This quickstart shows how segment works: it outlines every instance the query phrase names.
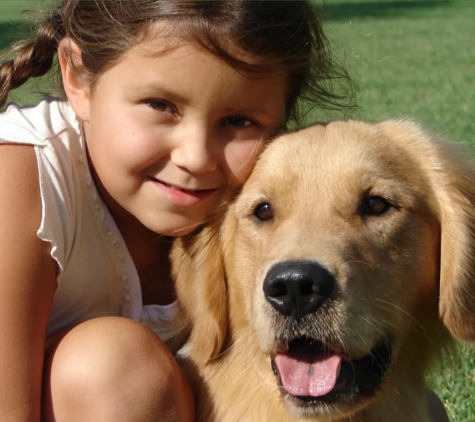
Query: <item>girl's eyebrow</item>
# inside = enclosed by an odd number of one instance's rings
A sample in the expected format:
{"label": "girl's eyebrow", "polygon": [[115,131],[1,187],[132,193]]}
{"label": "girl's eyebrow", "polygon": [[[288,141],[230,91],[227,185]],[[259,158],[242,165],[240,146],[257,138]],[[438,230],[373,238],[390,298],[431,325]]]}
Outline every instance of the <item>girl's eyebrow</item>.
{"label": "girl's eyebrow", "polygon": [[167,88],[160,85],[155,84],[139,85],[132,84],[130,87],[131,92],[135,95],[141,96],[149,98],[156,97],[166,99],[184,104],[188,104],[189,102],[185,97],[176,92],[172,91]]}

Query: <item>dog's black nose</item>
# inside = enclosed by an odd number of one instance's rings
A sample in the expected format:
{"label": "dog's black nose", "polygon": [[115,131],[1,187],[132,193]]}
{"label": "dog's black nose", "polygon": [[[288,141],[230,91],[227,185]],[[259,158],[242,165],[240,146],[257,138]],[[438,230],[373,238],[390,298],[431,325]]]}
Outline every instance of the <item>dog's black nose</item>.
{"label": "dog's black nose", "polygon": [[280,313],[288,316],[292,315],[299,321],[304,315],[315,312],[332,294],[336,282],[334,277],[329,271],[319,264],[315,262],[305,261],[286,261],[274,265],[268,272],[264,281],[263,290],[267,301]]}

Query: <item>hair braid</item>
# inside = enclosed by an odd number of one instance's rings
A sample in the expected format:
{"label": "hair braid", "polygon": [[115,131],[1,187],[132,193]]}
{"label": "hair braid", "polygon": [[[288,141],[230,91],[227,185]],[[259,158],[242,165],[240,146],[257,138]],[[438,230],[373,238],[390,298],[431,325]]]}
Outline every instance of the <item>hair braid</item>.
{"label": "hair braid", "polygon": [[39,25],[35,38],[25,40],[16,44],[7,52],[6,56],[15,55],[12,59],[4,61],[0,66],[0,107],[4,105],[11,91],[21,86],[31,78],[43,76],[51,69],[57,49],[59,41],[63,38],[64,34],[60,7]]}

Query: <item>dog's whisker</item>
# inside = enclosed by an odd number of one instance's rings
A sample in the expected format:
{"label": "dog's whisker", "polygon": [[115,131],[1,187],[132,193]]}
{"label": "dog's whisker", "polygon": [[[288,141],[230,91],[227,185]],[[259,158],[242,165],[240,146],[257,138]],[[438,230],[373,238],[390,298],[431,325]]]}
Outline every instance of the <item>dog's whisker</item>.
{"label": "dog's whisker", "polygon": [[220,352],[220,353],[210,359],[213,360],[218,359],[223,356],[234,348],[238,347],[240,342],[245,340],[246,336],[244,333],[241,337],[234,339],[233,340],[233,344],[232,344],[226,349]]}
{"label": "dog's whisker", "polygon": [[[384,331],[376,324],[376,322],[380,322],[375,319],[376,318],[372,318],[361,315],[359,315],[359,319],[360,319],[366,322],[376,330],[381,336],[385,336],[385,335]],[[374,321],[373,323],[371,320],[371,319]]]}
{"label": "dog's whisker", "polygon": [[[376,302],[380,302],[380,305],[388,305],[394,308],[394,313],[398,311],[409,318],[415,325],[413,328],[414,332],[420,334],[429,341],[433,342],[433,340],[427,331],[421,323],[410,313],[401,307],[390,302],[377,298],[373,300]],[[390,311],[390,309],[385,307],[384,309]],[[416,329],[416,327],[419,328],[420,329]]]}
{"label": "dog's whisker", "polygon": [[377,324],[381,326],[379,330],[377,331],[379,332],[384,336],[385,336],[384,331],[381,329],[386,328],[390,328],[389,332],[395,333],[399,333],[401,337],[408,337],[409,333],[407,332],[407,328],[403,329],[399,327],[393,323],[385,319],[380,317],[373,316],[372,315],[371,320],[375,323],[372,325]]}
{"label": "dog's whisker", "polygon": [[[365,345],[366,348],[370,349],[372,345],[368,343],[367,339],[364,337],[362,333],[356,333],[360,339],[362,344]],[[350,350],[347,351],[350,352]],[[354,331],[353,332],[354,334]]]}
{"label": "dog's whisker", "polygon": [[407,317],[414,322],[419,326],[425,331],[420,322],[409,312],[400,306],[388,301],[382,299],[376,298],[365,299],[366,301],[374,303],[377,307],[400,317],[400,313],[401,314]]}
{"label": "dog's whisker", "polygon": [[248,337],[248,350],[251,357],[252,366],[255,371],[255,372],[263,381],[266,384],[273,388],[275,387],[275,383],[270,381],[263,375],[259,364],[256,362],[255,357],[253,353],[252,338],[251,337],[256,335],[253,331],[251,327],[250,329],[249,327],[247,339]]}
{"label": "dog's whisker", "polygon": [[347,265],[354,264],[361,264],[368,267],[372,270],[376,269],[367,262],[362,260],[349,260],[345,262]]}
{"label": "dog's whisker", "polygon": [[406,336],[405,330],[391,322],[383,318],[379,317],[372,317],[376,324],[377,323],[381,325],[381,328],[391,328],[391,331],[395,333],[399,333],[403,336]]}

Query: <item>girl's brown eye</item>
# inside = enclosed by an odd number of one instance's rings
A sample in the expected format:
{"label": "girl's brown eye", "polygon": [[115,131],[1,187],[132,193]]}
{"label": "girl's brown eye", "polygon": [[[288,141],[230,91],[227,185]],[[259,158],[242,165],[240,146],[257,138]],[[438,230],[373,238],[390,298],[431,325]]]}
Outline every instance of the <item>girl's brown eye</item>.
{"label": "girl's brown eye", "polygon": [[391,206],[387,200],[381,197],[377,196],[368,197],[363,204],[362,214],[368,216],[379,216],[383,214],[388,211]]}
{"label": "girl's brown eye", "polygon": [[271,206],[269,202],[264,202],[259,204],[254,208],[253,215],[257,220],[262,221],[266,221],[271,220],[274,216],[273,211]]}
{"label": "girl's brown eye", "polygon": [[174,113],[174,109],[167,103],[162,101],[154,100],[149,100],[151,101],[147,101],[148,106],[153,109],[157,111]]}
{"label": "girl's brown eye", "polygon": [[231,116],[229,117],[228,117],[223,120],[223,124],[226,125],[238,127],[243,128],[251,126],[253,122],[243,117],[237,116]]}

